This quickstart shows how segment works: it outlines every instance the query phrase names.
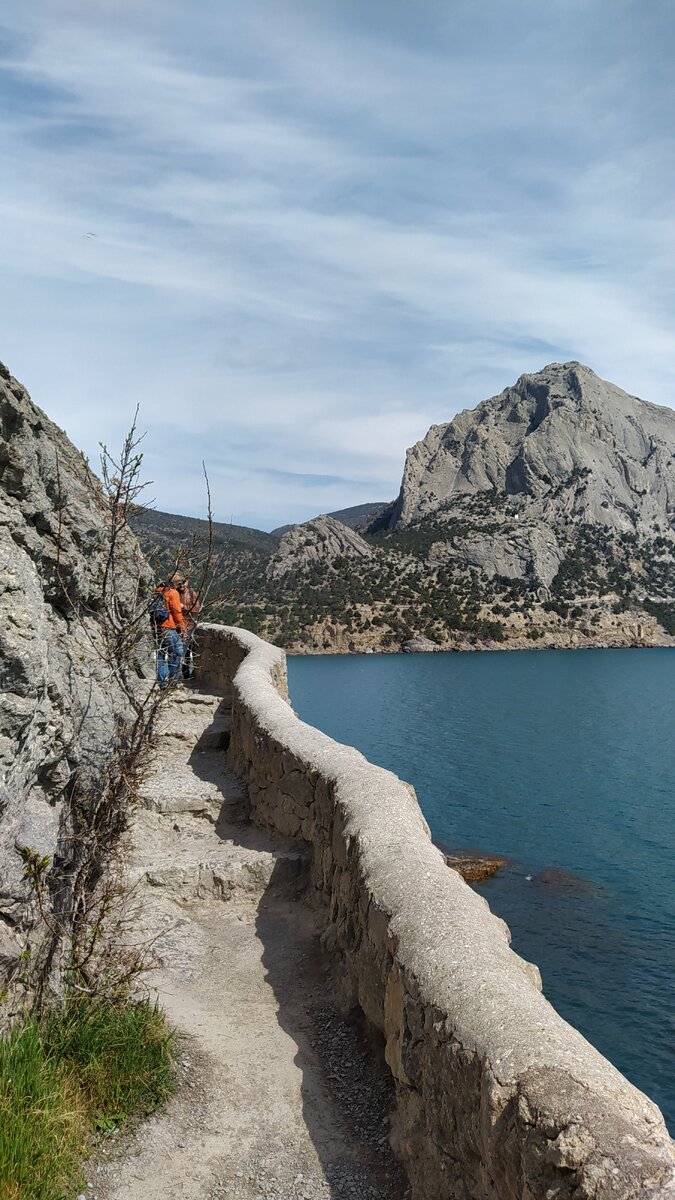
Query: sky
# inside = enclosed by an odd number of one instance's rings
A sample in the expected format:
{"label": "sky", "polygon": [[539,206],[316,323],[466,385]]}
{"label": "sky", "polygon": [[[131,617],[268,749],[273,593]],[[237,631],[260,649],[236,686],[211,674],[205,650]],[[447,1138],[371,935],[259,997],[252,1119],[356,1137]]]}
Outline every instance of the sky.
{"label": "sky", "polygon": [[282,0],[32,0],[0,11],[0,356],[40,405],[96,463],[98,442],[118,447],[139,403],[149,500],[162,510],[204,516],[203,459],[208,467],[216,519],[267,528],[352,504],[391,499],[398,491],[406,449],[429,429],[552,361],[581,360],[628,392],[675,407],[675,71],[675,5],[665,0]]}

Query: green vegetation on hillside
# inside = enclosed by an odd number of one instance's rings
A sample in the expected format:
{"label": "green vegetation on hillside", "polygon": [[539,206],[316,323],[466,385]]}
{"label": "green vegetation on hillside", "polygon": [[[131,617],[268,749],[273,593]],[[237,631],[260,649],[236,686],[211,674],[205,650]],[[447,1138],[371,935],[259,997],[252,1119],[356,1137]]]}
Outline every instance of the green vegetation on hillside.
{"label": "green vegetation on hillside", "polygon": [[[194,537],[204,537],[208,532],[207,520],[160,512],[152,509],[144,509],[132,518],[131,525],[144,546],[154,544],[158,550],[170,550]],[[232,549],[257,551],[264,555],[273,553],[278,544],[278,538],[262,530],[214,521],[212,525],[214,547],[221,552]]]}
{"label": "green vegetation on hillside", "polygon": [[[279,544],[269,535],[220,526],[232,534],[223,540],[219,574],[226,600],[213,618],[242,626],[284,645],[329,650],[338,635],[368,639],[383,648],[394,647],[416,632],[442,644],[455,635],[482,642],[505,640],[505,620],[524,618],[522,632],[536,641],[543,636],[535,618],[556,618],[572,629],[577,622],[592,626],[598,622],[597,606],[604,598],[616,614],[634,608],[654,616],[668,633],[672,627],[674,579],[673,542],[670,537],[641,538],[634,532],[619,533],[603,526],[580,523],[570,526],[563,557],[548,594],[532,570],[525,578],[491,577],[462,560],[463,546],[474,536],[487,541],[498,534],[503,541],[522,532],[522,510],[518,499],[492,489],[481,493],[455,497],[427,517],[399,530],[380,529],[377,516],[363,536],[373,549],[372,558],[337,557],[330,561],[303,560],[301,547],[296,564],[280,576],[267,569]],[[166,539],[181,532],[180,519],[151,513],[147,524],[137,528],[144,546],[148,550],[148,528],[158,526]]]}
{"label": "green vegetation on hillside", "polygon": [[[213,573],[217,590],[233,594],[238,604],[255,603],[264,591],[266,565],[278,546],[278,539],[272,535],[252,528],[213,522]],[[204,559],[204,548],[208,538],[208,521],[164,513],[147,509],[132,518],[131,524],[157,578],[174,567],[177,553],[181,550],[188,563],[194,558]]]}

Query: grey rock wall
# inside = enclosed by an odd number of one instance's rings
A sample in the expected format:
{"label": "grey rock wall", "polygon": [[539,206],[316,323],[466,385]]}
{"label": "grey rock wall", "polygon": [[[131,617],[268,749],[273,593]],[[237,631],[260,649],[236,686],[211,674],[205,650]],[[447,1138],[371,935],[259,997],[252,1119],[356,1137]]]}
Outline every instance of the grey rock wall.
{"label": "grey rock wall", "polygon": [[372,558],[372,548],[357,532],[329,515],[324,515],[301,525],[293,526],[282,537],[278,550],[269,563],[268,574],[272,577],[278,577],[301,566],[317,563],[329,563],[337,557],[356,558]]}
{"label": "grey rock wall", "polygon": [[248,780],[254,820],[285,835],[303,839],[312,849],[312,883],[325,902],[324,947],[334,958],[346,1005],[358,1006],[384,1037],[386,1060],[396,1081],[397,1105],[392,1126],[392,1144],[406,1166],[416,1200],[661,1200],[675,1196],[675,1152],[658,1109],[553,1010],[541,993],[538,970],[510,950],[508,928],[445,862],[433,843],[411,787],[298,719],[288,705],[284,653],[244,631],[207,624],[200,629],[202,682],[233,691],[232,766]]}
{"label": "grey rock wall", "polygon": [[655,530],[669,531],[669,518],[675,508],[675,411],[633,397],[578,362],[553,364],[534,374],[521,376],[514,386],[457,416],[448,424],[432,426],[425,438],[408,451],[400,495],[389,517],[390,526],[405,525],[460,497],[495,489],[530,503],[531,515],[551,525],[564,524],[571,518],[652,536]]}
{"label": "grey rock wall", "polygon": [[[642,401],[601,378],[581,363],[551,364],[538,373],[525,375],[499,395],[483,401],[473,410],[460,412],[450,423],[432,426],[425,437],[408,450],[399,497],[378,520],[378,526],[397,530],[427,519],[448,524],[450,541],[440,542],[435,554],[440,559],[479,568],[487,577],[527,578],[534,575],[548,588],[555,576],[576,529],[582,526],[597,527],[600,537],[629,534],[651,539],[660,536],[675,546],[675,410]],[[475,530],[465,538],[460,528],[475,511],[477,502],[493,493],[509,500],[509,514],[496,510],[492,520],[502,526]]]}
{"label": "grey rock wall", "polygon": [[[119,723],[128,717],[126,699],[100,657],[101,578],[107,534],[106,519],[92,493],[93,478],[77,449],[31,400],[24,389],[0,363],[0,698],[0,986],[14,971],[34,913],[18,850],[25,845],[58,862],[68,874],[67,845],[73,803],[83,801],[101,784]],[[128,557],[127,592],[119,597],[120,610],[132,611],[138,599],[132,592],[144,569],[136,541],[129,533],[124,539],[123,553]]]}

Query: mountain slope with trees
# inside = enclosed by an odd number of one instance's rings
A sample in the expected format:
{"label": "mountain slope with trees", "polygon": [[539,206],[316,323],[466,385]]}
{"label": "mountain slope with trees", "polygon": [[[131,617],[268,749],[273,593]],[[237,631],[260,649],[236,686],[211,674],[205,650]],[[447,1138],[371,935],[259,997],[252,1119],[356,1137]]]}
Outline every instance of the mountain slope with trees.
{"label": "mountain slope with trees", "polygon": [[231,536],[225,547],[224,572],[230,592],[220,616],[248,627],[295,651],[396,650],[412,638],[423,639],[428,649],[553,646],[675,644],[675,411],[634,398],[577,362],[548,366],[444,425],[435,426],[408,452],[398,499],[379,511],[364,529],[348,529],[329,516],[292,527],[278,542],[269,534],[254,544]]}

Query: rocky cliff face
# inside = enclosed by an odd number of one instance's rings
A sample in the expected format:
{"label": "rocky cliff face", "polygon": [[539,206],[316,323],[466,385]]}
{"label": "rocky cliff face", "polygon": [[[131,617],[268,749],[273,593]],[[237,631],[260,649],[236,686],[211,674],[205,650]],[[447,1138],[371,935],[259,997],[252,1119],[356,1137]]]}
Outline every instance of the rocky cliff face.
{"label": "rocky cliff face", "polygon": [[673,645],[675,637],[675,412],[634,398],[578,363],[550,365],[444,425],[431,427],[426,437],[408,452],[399,498],[358,535],[328,517],[293,528],[272,558],[253,605],[227,617],[246,623],[289,648],[332,651],[397,649],[416,634],[443,648],[612,645]]}
{"label": "rocky cliff face", "polygon": [[282,537],[279,548],[270,562],[268,572],[272,578],[282,576],[293,570],[322,562],[329,564],[339,557],[368,559],[372,557],[372,550],[368,543],[356,532],[331,516],[323,515],[307,523],[293,527]]}
{"label": "rocky cliff face", "polygon": [[550,365],[536,374],[522,376],[513,387],[459,415],[446,425],[432,426],[425,438],[408,451],[400,495],[389,514],[388,527],[400,527],[438,510],[454,498],[492,489],[530,502],[550,523],[572,516],[618,529],[650,534],[665,529],[675,509],[675,410],[647,403],[600,379],[589,367],[573,362]]}
{"label": "rocky cliff face", "polygon": [[[18,850],[26,846],[60,862],[67,880],[69,866],[66,845],[74,804],[86,802],[100,781],[115,740],[118,724],[129,716],[125,698],[100,656],[101,580],[108,534],[104,512],[96,499],[96,482],[81,456],[65,435],[33,403],[25,390],[0,363],[0,571],[4,585],[0,597],[0,979],[12,974],[32,916],[31,895],[24,878]],[[145,573],[136,540],[127,532],[122,553],[128,556],[128,593],[118,597],[121,613],[135,604],[134,589]]]}
{"label": "rocky cliff face", "polygon": [[553,581],[563,556],[560,548],[574,526],[588,524],[643,537],[672,536],[675,513],[675,411],[639,400],[600,378],[586,366],[575,362],[550,365],[534,375],[523,375],[514,386],[454,418],[449,424],[433,426],[424,439],[408,451],[400,494],[379,525],[398,530],[433,516],[445,520],[467,512],[467,501],[474,496],[493,494],[509,498],[511,525],[506,537],[491,538],[476,532],[466,544],[455,547],[465,560],[494,575],[523,576],[532,571],[547,585]]}

